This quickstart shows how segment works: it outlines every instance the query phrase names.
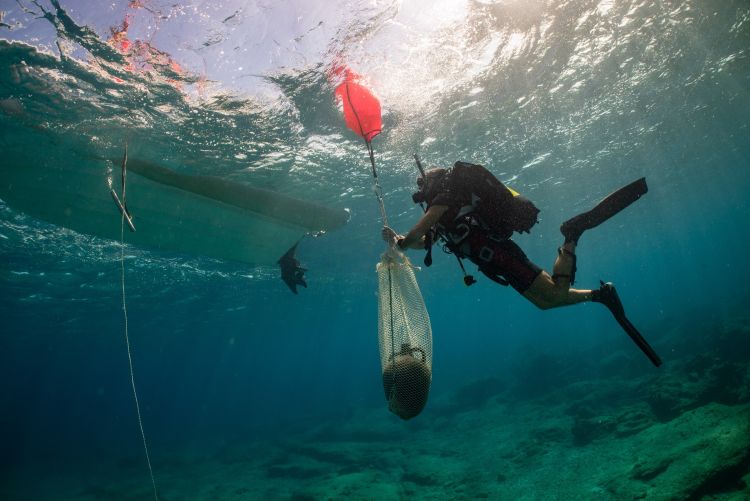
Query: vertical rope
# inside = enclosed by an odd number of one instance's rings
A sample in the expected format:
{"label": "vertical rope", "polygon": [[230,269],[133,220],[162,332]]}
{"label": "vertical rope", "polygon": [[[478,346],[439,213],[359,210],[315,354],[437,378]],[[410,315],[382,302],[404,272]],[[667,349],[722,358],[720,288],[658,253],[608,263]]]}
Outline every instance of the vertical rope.
{"label": "vertical rope", "polygon": [[[139,428],[141,435],[154,495],[155,501],[159,500],[149,451],[145,435],[138,396],[134,376],[134,372],[131,345],[129,339],[128,318],[127,311],[125,282],[124,245],[124,229],[126,217],[126,210],[121,210],[121,217],[120,261],[121,267],[121,290],[122,306],[124,321],[124,336],[128,359],[130,379],[133,396],[136,408]],[[126,207],[126,177],[127,145],[126,145],[123,159],[121,176],[122,188],[122,202],[124,207]]]}
{"label": "vertical rope", "polygon": [[[382,191],[377,173],[373,149],[371,142],[368,138],[368,133],[365,132],[355,106],[352,102],[348,83],[345,83],[346,97],[359,127],[361,136],[365,141],[371,165],[375,195],[377,199],[381,216],[384,226],[388,226],[387,214],[385,209]],[[393,294],[392,271],[392,261],[387,262],[388,270],[388,284],[389,294],[388,301],[390,332],[391,352],[393,367],[391,383],[391,390],[388,399],[390,401],[396,391],[396,367],[395,329],[393,311]]]}
{"label": "vertical rope", "polygon": [[371,162],[373,177],[375,194],[377,198],[382,219],[385,226],[388,226],[387,214],[384,206],[384,202],[382,193],[382,189],[380,186],[378,177],[377,172],[375,167],[374,152],[370,141],[366,141],[366,145],[368,150],[369,156]]}
{"label": "vertical rope", "polygon": [[391,357],[393,366],[393,370],[391,376],[391,390],[388,397],[389,403],[396,392],[396,371],[397,367],[396,362],[395,339],[394,330],[393,307],[393,294],[392,273],[391,262],[388,263],[388,277],[389,299],[389,316],[390,330],[391,352]]}
{"label": "vertical rope", "polygon": [[369,131],[365,132],[355,106],[351,99],[350,91],[348,82],[345,83],[346,98],[354,115],[360,130],[359,134],[365,141],[371,164],[374,183],[374,190],[378,201],[382,219],[385,226],[388,226],[387,216],[382,195],[382,188],[380,187],[377,173],[375,165],[374,153],[371,142],[368,138],[368,134],[374,131]]}

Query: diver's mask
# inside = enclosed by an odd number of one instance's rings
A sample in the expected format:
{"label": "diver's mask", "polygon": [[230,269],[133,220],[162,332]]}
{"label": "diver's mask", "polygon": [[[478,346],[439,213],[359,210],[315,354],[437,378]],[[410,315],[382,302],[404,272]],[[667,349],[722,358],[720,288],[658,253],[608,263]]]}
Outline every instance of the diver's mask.
{"label": "diver's mask", "polygon": [[411,196],[414,203],[429,203],[437,193],[441,185],[447,171],[445,168],[432,168],[423,173],[420,174],[416,181],[419,190]]}
{"label": "diver's mask", "polygon": [[418,204],[426,201],[425,187],[426,183],[425,178],[421,176],[417,177],[416,183],[419,191],[415,192],[412,196],[413,202]]}

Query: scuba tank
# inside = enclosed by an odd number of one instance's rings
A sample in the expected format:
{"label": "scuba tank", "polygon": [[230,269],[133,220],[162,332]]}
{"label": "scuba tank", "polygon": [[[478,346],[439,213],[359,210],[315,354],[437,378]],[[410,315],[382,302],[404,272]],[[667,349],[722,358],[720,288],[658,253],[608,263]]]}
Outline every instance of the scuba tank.
{"label": "scuba tank", "polygon": [[444,174],[437,170],[433,170],[422,175],[423,181],[420,191],[411,196],[415,202],[425,201],[429,207],[434,198],[441,189],[448,189],[471,200],[471,205],[461,208],[462,215],[471,215],[483,229],[494,236],[505,239],[510,238],[513,232],[528,233],[536,223],[540,210],[528,199],[506,186],[482,165],[458,161]]}
{"label": "scuba tank", "polygon": [[[412,199],[426,211],[438,193],[449,190],[470,203],[460,208],[461,216],[472,220],[480,230],[498,239],[509,239],[514,231],[520,233],[528,233],[536,223],[540,210],[528,199],[506,186],[482,165],[458,161],[449,169],[433,169],[425,171],[418,156],[414,155],[415,161],[420,174],[418,181],[419,191],[412,195]],[[467,286],[477,282],[472,276],[467,274],[461,260],[462,256],[454,244],[440,232],[432,232],[427,234],[425,266],[430,266],[432,262],[431,253],[431,245],[436,237],[444,241],[444,250],[456,256],[464,274],[464,282]]]}

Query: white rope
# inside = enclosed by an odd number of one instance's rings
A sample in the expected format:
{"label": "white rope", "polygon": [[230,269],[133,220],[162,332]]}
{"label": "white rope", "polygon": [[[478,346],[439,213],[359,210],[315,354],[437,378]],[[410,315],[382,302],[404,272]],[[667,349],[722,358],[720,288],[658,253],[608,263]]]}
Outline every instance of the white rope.
{"label": "white rope", "polygon": [[383,222],[384,226],[388,226],[388,221],[385,207],[383,198],[382,189],[379,183],[379,180],[375,166],[374,153],[371,143],[368,141],[366,141],[366,145],[368,150],[369,157],[371,162],[373,178],[374,188],[374,192],[377,198],[381,215]]}
{"label": "white rope", "polygon": [[124,236],[125,214],[123,211],[121,222],[121,257],[121,282],[122,304],[124,319],[124,334],[127,350],[131,385],[137,413],[139,427],[141,435],[150,476],[152,484],[154,497],[155,501],[159,500],[148,447],[143,426],[138,396],[136,389],[131,349],[128,332],[128,320],[126,303],[125,284],[124,247]]}

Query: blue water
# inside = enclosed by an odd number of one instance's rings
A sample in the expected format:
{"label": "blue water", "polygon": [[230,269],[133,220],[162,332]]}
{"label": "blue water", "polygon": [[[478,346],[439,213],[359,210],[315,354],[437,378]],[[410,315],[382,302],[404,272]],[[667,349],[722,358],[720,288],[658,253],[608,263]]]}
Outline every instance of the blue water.
{"label": "blue water", "polygon": [[[708,339],[728,324],[746,325],[750,295],[750,203],[750,8],[745,1],[547,1],[222,3],[116,2],[94,9],[95,2],[61,0],[61,4],[1,1],[0,39],[0,170],[31,164],[54,168],[85,165],[101,170],[105,158],[119,158],[126,140],[131,154],[187,173],[220,176],[352,212],[346,228],[301,242],[298,257],[306,268],[309,287],[292,296],[274,266],[252,266],[184,254],[125,247],[125,282],[130,338],[144,427],[162,499],[319,499],[333,480],[323,474],[293,475],[272,468],[247,491],[222,491],[221,465],[233,476],[239,454],[255,468],[281,447],[312,447],[308,433],[350,428],[363,421],[386,430],[373,447],[370,483],[383,483],[382,499],[415,498],[382,450],[401,447],[412,438],[420,452],[431,447],[420,432],[460,436],[465,415],[446,412],[451,401],[474,410],[487,397],[464,391],[478,382],[494,381],[504,406],[542,396],[574,382],[597,382],[620,356],[632,375],[657,378],[679,362],[701,354]],[[30,216],[0,200],[0,495],[5,499],[145,499],[152,496],[130,385],[123,333],[119,243],[79,234]],[[413,152],[430,164],[446,166],[459,159],[483,164],[542,209],[532,234],[514,237],[533,261],[549,270],[561,241],[558,224],[627,182],[645,175],[650,193],[613,220],[583,236],[579,245],[577,287],[594,288],[600,279],[615,282],[629,315],[666,362],[662,370],[651,367],[601,306],[588,304],[542,313],[511,289],[500,287],[476,273],[479,283],[467,289],[453,257],[436,252],[433,266],[416,273],[433,325],[434,363],[430,400],[422,415],[405,424],[388,412],[381,385],[377,344],[376,265],[385,246],[363,141],[345,128],[325,72],[341,60],[364,76],[384,107],[384,131],[373,142],[391,225],[404,233],[420,216],[410,199],[414,177]],[[180,69],[141,57],[134,72],[106,39],[128,14],[130,40],[147,40]],[[564,495],[529,483],[527,499],[565,499]],[[371,499],[374,493],[355,490],[328,490],[330,498]],[[445,490],[445,498],[475,498],[476,491]],[[492,442],[492,421],[475,426]],[[487,489],[493,499],[511,499],[509,491]],[[484,445],[467,443],[463,455],[474,456]],[[731,341],[741,353],[750,342],[748,336]]]}

